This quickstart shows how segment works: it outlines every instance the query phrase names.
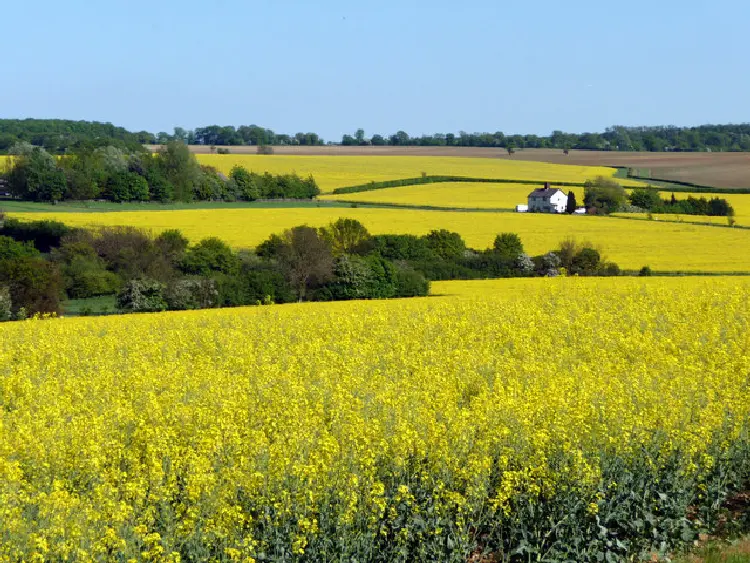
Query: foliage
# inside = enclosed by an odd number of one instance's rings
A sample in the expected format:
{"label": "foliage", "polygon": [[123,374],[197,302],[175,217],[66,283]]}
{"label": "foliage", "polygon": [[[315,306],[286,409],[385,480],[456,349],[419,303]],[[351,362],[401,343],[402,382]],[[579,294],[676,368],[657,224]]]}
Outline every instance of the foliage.
{"label": "foliage", "polygon": [[211,237],[203,240],[188,249],[180,262],[179,267],[184,273],[193,275],[206,276],[216,273],[232,274],[236,273],[239,267],[239,261],[232,250],[226,243],[215,237]]}
{"label": "foliage", "polygon": [[122,290],[117,297],[117,308],[129,312],[145,312],[164,311],[169,307],[164,295],[165,289],[165,285],[155,280],[141,279],[132,279],[126,283]]}
{"label": "foliage", "polygon": [[577,208],[577,203],[576,196],[574,191],[570,190],[567,195],[567,199],[565,212],[569,214],[573,214]]}
{"label": "foliage", "polygon": [[589,211],[598,214],[609,214],[617,211],[625,204],[627,197],[624,189],[618,182],[603,177],[599,177],[593,181],[587,181],[584,186],[584,204]]}
{"label": "foliage", "polygon": [[14,260],[23,257],[35,257],[39,256],[39,251],[29,242],[20,242],[8,236],[0,235],[0,261],[9,260]]}
{"label": "foliage", "polygon": [[317,229],[306,226],[298,226],[286,231],[281,235],[280,240],[275,256],[288,282],[294,289],[299,300],[306,300],[308,290],[314,289],[330,281],[333,276],[333,256],[330,245],[319,233]]}
{"label": "foliage", "polygon": [[13,561],[92,559],[147,560],[359,561],[365,563],[418,561],[467,562],[473,553],[500,561],[596,562],[650,559],[652,551],[662,557],[722,522],[721,503],[750,477],[750,404],[745,398],[750,359],[745,351],[750,320],[747,279],[656,278],[611,280],[561,278],[435,284],[441,298],[300,304],[271,307],[15,323],[0,330],[3,402],[3,436],[0,459],[3,531],[0,556]]}
{"label": "foliage", "polygon": [[0,228],[0,235],[11,237],[18,241],[31,242],[41,252],[47,253],[53,248],[60,246],[63,237],[70,234],[75,230],[59,221],[48,220],[34,221],[22,221],[12,218],[6,218]]}
{"label": "foliage", "polygon": [[467,248],[465,242],[459,233],[451,232],[445,229],[433,230],[423,237],[428,248],[437,256],[446,260],[457,260],[464,256]]}
{"label": "foliage", "polygon": [[638,188],[632,191],[629,197],[631,204],[643,209],[650,210],[657,206],[662,202],[658,192],[652,189]]}
{"label": "foliage", "polygon": [[519,236],[515,233],[502,233],[497,235],[493,244],[493,251],[500,256],[509,259],[517,259],[520,255],[524,254],[524,250],[522,242]]}
{"label": "foliage", "polygon": [[77,299],[114,294],[119,290],[121,283],[120,277],[107,269],[107,263],[96,252],[92,245],[85,241],[77,241],[73,240],[62,245],[53,255],[55,260],[59,263],[64,282],[65,292],[70,299]]}
{"label": "foliage", "polygon": [[8,287],[0,287],[0,322],[10,321],[13,318],[12,301]]}
{"label": "foliage", "polygon": [[321,228],[321,236],[327,241],[335,257],[356,252],[362,252],[368,250],[371,245],[371,236],[366,227],[358,220],[349,218],[341,217],[326,227]]}
{"label": "foliage", "polygon": [[7,287],[9,291],[14,315],[22,310],[31,315],[39,313],[59,313],[61,296],[63,292],[61,275],[56,265],[39,257],[27,256],[22,256],[0,261],[0,286]]}
{"label": "foliage", "polygon": [[174,310],[202,309],[207,308],[216,307],[219,302],[219,292],[216,281],[212,279],[199,278],[192,279],[188,278],[173,280],[164,290],[164,299],[169,309]]}

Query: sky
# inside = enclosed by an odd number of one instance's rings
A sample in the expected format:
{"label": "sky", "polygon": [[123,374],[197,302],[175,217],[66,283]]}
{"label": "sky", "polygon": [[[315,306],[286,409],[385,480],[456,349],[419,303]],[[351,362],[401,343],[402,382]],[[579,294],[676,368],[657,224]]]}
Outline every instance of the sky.
{"label": "sky", "polygon": [[337,0],[109,0],[105,2],[38,0],[8,3],[0,12],[0,36],[4,45],[0,75],[0,118],[57,118],[94,120],[154,132],[211,125],[260,125],[281,133],[314,132],[331,141],[362,127],[368,136],[405,130],[412,135],[465,131],[548,134],[554,130],[570,132],[601,131],[612,125],[689,125],[750,122],[750,43],[747,39],[750,5],[746,0],[631,0],[624,2],[577,0],[492,1],[488,0],[379,0],[375,1]]}

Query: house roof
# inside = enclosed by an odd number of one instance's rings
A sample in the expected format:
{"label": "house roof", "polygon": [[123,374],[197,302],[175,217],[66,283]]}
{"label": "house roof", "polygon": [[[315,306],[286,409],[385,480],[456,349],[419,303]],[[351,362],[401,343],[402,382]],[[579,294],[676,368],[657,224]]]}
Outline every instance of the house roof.
{"label": "house roof", "polygon": [[558,188],[544,187],[546,188],[540,188],[533,191],[529,194],[529,197],[535,196],[550,197],[556,193],[559,192],[565,193]]}

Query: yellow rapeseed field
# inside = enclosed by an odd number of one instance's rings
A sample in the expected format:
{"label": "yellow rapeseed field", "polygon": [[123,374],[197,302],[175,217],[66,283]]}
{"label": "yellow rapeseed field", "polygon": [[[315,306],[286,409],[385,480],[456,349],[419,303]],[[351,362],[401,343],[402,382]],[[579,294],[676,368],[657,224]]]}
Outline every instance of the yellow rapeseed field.
{"label": "yellow rapeseed field", "polygon": [[435,290],[455,296],[386,301],[294,304],[253,308],[19,322],[0,325],[0,561],[434,561],[465,562],[474,548],[506,553],[546,553],[544,561],[593,560],[601,550],[622,561],[654,543],[671,546],[670,522],[681,523],[674,535],[686,539],[703,524],[683,519],[689,506],[700,515],[736,483],[748,454],[750,346],[750,279],[568,279],[441,283]]}
{"label": "yellow rapeseed field", "polygon": [[[366,203],[382,203],[415,206],[427,206],[447,208],[514,209],[517,204],[527,204],[528,194],[540,186],[520,183],[500,183],[446,182],[442,183],[423,184],[400,187],[386,188],[356,193],[323,195],[319,199],[333,201],[354,201]],[[578,202],[583,202],[583,188],[571,187],[560,187],[566,193],[573,191]]]}
{"label": "yellow rapeseed field", "polygon": [[[213,166],[227,175],[236,164],[258,173],[269,172],[277,174],[295,172],[301,175],[313,174],[323,193],[329,192],[336,188],[389,180],[420,177],[423,172],[429,175],[446,175],[506,179],[524,181],[537,181],[580,182],[600,176],[613,177],[615,168],[563,165],[535,162],[480,158],[401,156],[322,156],[258,155],[196,155],[200,163]],[[621,180],[624,185],[642,185],[641,181]]]}
{"label": "yellow rapeseed field", "polygon": [[298,225],[324,226],[342,216],[360,220],[373,234],[402,233],[422,235],[437,229],[446,229],[460,233],[471,247],[481,249],[489,247],[498,233],[513,232],[520,235],[529,254],[540,254],[555,249],[562,239],[569,237],[590,241],[602,248],[608,260],[613,260],[624,268],[639,268],[646,265],[659,270],[730,272],[735,271],[750,271],[750,253],[737,250],[750,248],[750,230],[600,217],[536,214],[436,211],[400,209],[354,208],[306,208],[256,209],[219,209],[102,213],[12,213],[11,216],[27,220],[52,219],[74,226],[94,227],[108,225],[126,225],[149,229],[157,233],[167,229],[180,229],[193,242],[213,235],[238,248],[252,248],[273,234]]}

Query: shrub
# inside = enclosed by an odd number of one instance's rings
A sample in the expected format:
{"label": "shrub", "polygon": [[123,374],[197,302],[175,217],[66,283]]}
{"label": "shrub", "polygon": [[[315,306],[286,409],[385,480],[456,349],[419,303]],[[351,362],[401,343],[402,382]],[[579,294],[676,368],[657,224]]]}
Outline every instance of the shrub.
{"label": "shrub", "polygon": [[430,284],[424,275],[410,267],[406,266],[397,266],[395,284],[396,286],[395,297],[408,297],[425,296],[429,294]]}
{"label": "shrub", "polygon": [[26,256],[8,260],[0,261],[0,284],[9,289],[14,315],[23,308],[29,316],[38,313],[60,313],[60,299],[62,295],[62,278],[56,265],[41,258]]}
{"label": "shrub", "polygon": [[11,218],[6,218],[0,231],[0,235],[9,236],[18,241],[31,242],[41,252],[45,253],[50,252],[51,248],[59,247],[63,238],[67,235],[70,235],[77,230],[67,226],[62,222],[46,220],[36,221],[21,221]]}
{"label": "shrub", "polygon": [[117,308],[129,312],[147,312],[162,311],[169,308],[164,296],[165,285],[157,281],[145,279],[133,279],[126,283],[125,288],[117,295]]}
{"label": "shrub", "polygon": [[176,310],[199,309],[215,307],[218,305],[219,292],[216,281],[212,279],[200,278],[184,278],[175,280],[166,286],[164,293],[164,299],[169,309]]}
{"label": "shrub", "polygon": [[652,276],[652,269],[648,266],[644,266],[640,269],[639,274],[639,276]]}
{"label": "shrub", "polygon": [[13,317],[12,306],[12,302],[10,294],[8,287],[0,287],[0,322],[11,321]]}

